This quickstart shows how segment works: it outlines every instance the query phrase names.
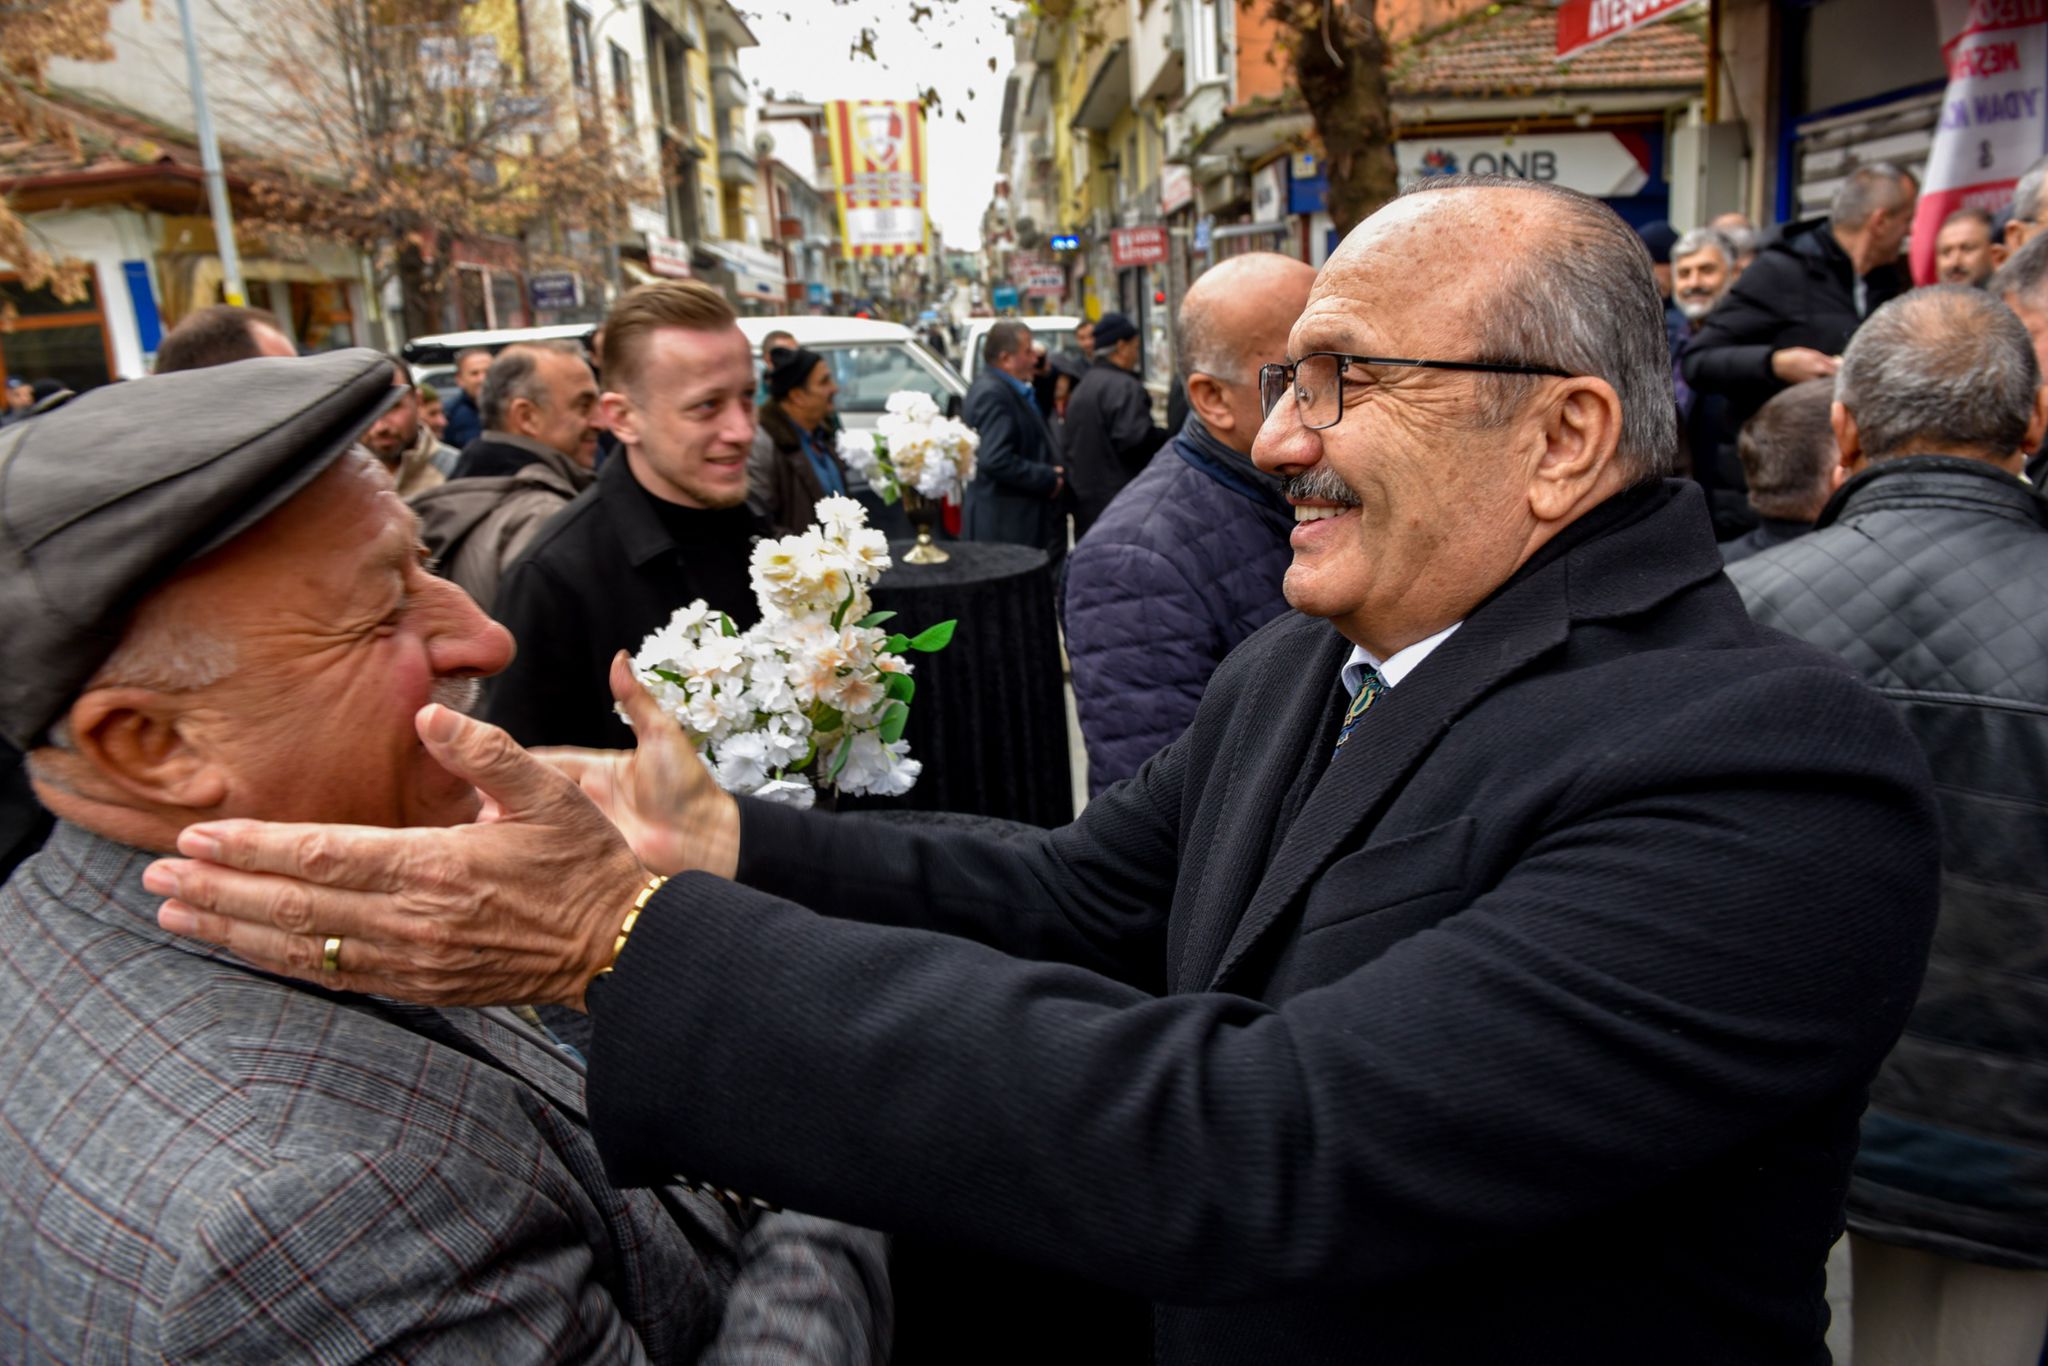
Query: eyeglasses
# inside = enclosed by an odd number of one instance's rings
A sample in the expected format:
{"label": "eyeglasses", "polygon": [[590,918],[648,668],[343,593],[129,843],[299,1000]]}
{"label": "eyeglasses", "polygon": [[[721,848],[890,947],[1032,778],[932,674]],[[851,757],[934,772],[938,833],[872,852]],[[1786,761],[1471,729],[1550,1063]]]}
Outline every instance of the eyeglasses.
{"label": "eyeglasses", "polygon": [[1570,377],[1572,373],[1555,367],[1514,363],[1446,361],[1371,357],[1315,351],[1292,362],[1262,366],[1258,375],[1261,415],[1268,415],[1291,390],[1305,430],[1320,430],[1335,426],[1341,419],[1343,406],[1342,388],[1346,376],[1360,367],[1388,367]]}

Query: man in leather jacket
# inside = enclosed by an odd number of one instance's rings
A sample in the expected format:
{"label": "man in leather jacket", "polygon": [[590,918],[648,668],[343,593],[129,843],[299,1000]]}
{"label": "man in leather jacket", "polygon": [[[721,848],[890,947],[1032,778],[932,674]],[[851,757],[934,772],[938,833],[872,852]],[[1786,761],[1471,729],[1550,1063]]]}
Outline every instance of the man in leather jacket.
{"label": "man in leather jacket", "polygon": [[2048,402],[2026,328],[1992,293],[1953,284],[1920,291],[1876,311],[1847,348],[1832,414],[1843,480],[1811,535],[1753,556],[1728,570],[1756,620],[1836,651],[1894,703],[1925,749],[1935,777],[1944,831],[1939,929],[1915,1012],[1873,1086],[1848,1200],[1857,1366],[1956,1361],[1960,1334],[1975,1345],[1968,1361],[2035,1363],[2048,1325],[2048,1226],[2038,1215],[2048,1191],[2048,998],[2040,971],[2048,956],[2048,859],[2039,833],[2048,811],[2041,776],[2048,766],[2048,508],[2019,474],[2048,425]]}

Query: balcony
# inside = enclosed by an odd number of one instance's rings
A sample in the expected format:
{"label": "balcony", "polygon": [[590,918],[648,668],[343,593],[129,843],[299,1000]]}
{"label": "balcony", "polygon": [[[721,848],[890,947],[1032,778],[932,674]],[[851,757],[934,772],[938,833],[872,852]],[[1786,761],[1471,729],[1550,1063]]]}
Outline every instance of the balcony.
{"label": "balcony", "polygon": [[746,108],[749,102],[749,92],[746,79],[735,65],[721,64],[710,67],[710,75],[713,98],[719,108]]}
{"label": "balcony", "polygon": [[730,132],[722,132],[718,140],[719,175],[722,182],[730,184],[753,184],[757,178],[758,164],[752,149],[745,144],[742,138]]}

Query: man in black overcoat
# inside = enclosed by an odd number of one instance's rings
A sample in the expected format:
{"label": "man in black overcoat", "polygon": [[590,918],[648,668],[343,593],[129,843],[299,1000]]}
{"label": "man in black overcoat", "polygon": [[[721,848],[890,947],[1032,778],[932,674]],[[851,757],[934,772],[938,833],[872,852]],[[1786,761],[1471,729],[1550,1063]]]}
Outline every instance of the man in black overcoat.
{"label": "man in black overcoat", "polygon": [[587,1003],[596,1027],[588,1094],[610,1171],[637,1182],[676,1172],[754,1197],[1063,1269],[1152,1298],[1162,1363],[1825,1363],[1823,1261],[1836,1235],[1864,1091],[1912,1005],[1933,927],[1939,853],[1926,763],[1890,708],[1833,657],[1752,624],[1722,570],[1697,486],[1663,481],[1676,442],[1668,362],[1647,253],[1605,205],[1547,184],[1462,179],[1431,181],[1368,218],[1325,265],[1265,397],[1255,462],[1283,478],[1297,516],[1285,614],[1224,661],[1188,731],[1066,828],[1007,841],[737,801],[717,791],[619,662],[613,676],[642,737],[639,753],[532,760],[491,729],[431,708],[419,720],[429,751],[494,797],[496,822],[449,833],[201,825],[151,884],[176,891],[165,922],[285,972],[320,977],[324,936],[343,938],[330,987],[426,998]]}
{"label": "man in black overcoat", "polygon": [[1141,362],[1141,342],[1136,326],[1122,313],[1107,313],[1093,325],[1094,358],[1069,397],[1064,426],[1064,453],[1075,495],[1074,530],[1077,542],[1084,535],[1121,489],[1140,473],[1172,434],[1152,421],[1150,397],[1138,372]]}
{"label": "man in black overcoat", "polygon": [[992,325],[984,339],[983,363],[965,401],[964,418],[980,437],[975,476],[966,490],[961,528],[965,539],[1014,543],[1046,550],[1056,565],[1066,552],[1065,472],[1048,426],[1033,400],[1031,382],[1036,360],[1028,323],[1007,319]]}

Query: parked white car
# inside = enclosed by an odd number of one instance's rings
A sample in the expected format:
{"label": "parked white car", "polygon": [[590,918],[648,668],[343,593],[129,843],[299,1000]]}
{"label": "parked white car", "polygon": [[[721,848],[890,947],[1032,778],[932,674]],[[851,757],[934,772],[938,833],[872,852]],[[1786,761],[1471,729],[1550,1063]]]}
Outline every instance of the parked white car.
{"label": "parked white car", "polygon": [[844,317],[741,317],[739,326],[760,359],[762,339],[774,331],[790,332],[800,347],[819,353],[831,367],[839,389],[835,407],[844,426],[855,431],[872,431],[889,395],[905,389],[929,393],[943,410],[956,411],[967,390],[966,380],[946,361],[927,348],[909,328],[892,322]]}
{"label": "parked white car", "polygon": [[514,343],[570,340],[588,347],[588,339],[598,324],[586,322],[531,328],[478,330],[421,337],[407,342],[400,348],[400,356],[410,365],[415,383],[431,385],[444,395],[452,394],[455,388],[455,357],[462,351],[480,347],[494,354]]}
{"label": "parked white car", "polygon": [[[1023,317],[1016,319],[1030,326],[1034,342],[1044,345],[1049,356],[1073,347],[1075,330],[1086,320],[1079,317],[1054,315],[1041,317]],[[965,333],[962,372],[970,384],[980,368],[983,343],[988,331],[999,319],[991,317],[970,319]]]}

